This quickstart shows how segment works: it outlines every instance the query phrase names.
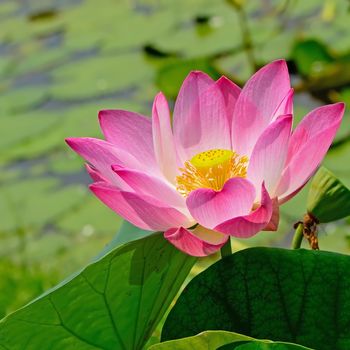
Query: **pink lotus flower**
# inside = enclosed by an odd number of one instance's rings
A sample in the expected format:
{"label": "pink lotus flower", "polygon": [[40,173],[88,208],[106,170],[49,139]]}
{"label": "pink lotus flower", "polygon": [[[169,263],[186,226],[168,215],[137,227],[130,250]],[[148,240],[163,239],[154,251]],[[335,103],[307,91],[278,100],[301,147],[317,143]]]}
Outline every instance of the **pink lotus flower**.
{"label": "pink lotus flower", "polygon": [[230,236],[247,238],[264,229],[277,230],[279,205],[293,197],[315,172],[330,146],[342,119],[345,104],[339,103],[318,108],[309,113],[292,133],[292,100],[293,96],[286,64],[282,59],[265,66],[250,78],[242,90],[224,76],[215,82],[204,73],[195,71],[189,74],[182,86],[175,104],[172,127],[168,104],[163,94],[159,92],[154,101],[151,119],[136,113],[122,110],[104,110],[99,112],[99,119],[106,141],[92,138],[68,138],[67,142],[71,148],[88,161],[87,169],[95,182],[89,187],[99,199],[121,216],[142,229],[163,232],[166,239],[179,249],[193,256],[203,256],[213,253],[222,247]]}

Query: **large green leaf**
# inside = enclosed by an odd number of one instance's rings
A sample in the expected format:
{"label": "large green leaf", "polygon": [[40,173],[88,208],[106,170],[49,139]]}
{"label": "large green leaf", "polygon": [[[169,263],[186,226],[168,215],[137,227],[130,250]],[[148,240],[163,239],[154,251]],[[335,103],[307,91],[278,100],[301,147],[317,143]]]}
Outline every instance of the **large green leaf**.
{"label": "large green leaf", "polygon": [[211,331],[209,330],[193,336],[180,339],[172,340],[150,346],[149,350],[181,350],[204,349],[216,349],[221,346],[226,344],[230,344],[233,342],[249,341],[254,338],[231,332],[225,331]]}
{"label": "large green leaf", "polygon": [[162,333],[162,341],[191,336],[203,331],[217,329],[237,332],[256,338],[292,342],[320,350],[346,350],[350,348],[350,257],[328,252],[300,250],[293,251],[273,248],[252,248],[237,253],[217,262],[192,280],[183,292],[166,320]]}
{"label": "large green leaf", "polygon": [[328,64],[334,61],[331,55],[330,55],[326,46],[316,40],[310,39],[308,40],[300,41],[294,46],[292,54],[294,60],[300,73],[305,76],[309,77],[316,73],[318,73],[323,66]]}
{"label": "large green leaf", "polygon": [[152,234],[152,232],[150,231],[143,230],[133,225],[127,221],[123,221],[120,228],[117,233],[109,243],[109,244],[105,246],[105,247],[98,256],[98,258],[101,257],[113,249],[124,244],[143,238],[144,238]]}
{"label": "large green leaf", "polygon": [[141,349],[168,308],[196,260],[182,253],[169,244],[161,235],[155,235],[139,240],[113,250],[103,258],[93,263],[52,290],[0,321],[0,348],[13,350],[62,349]]}
{"label": "large green leaf", "polygon": [[309,193],[307,206],[309,212],[313,214],[320,222],[331,222],[345,217],[350,215],[350,190],[332,173],[326,168],[322,167],[318,171],[312,181]]}
{"label": "large green leaf", "polygon": [[304,350],[308,348],[294,344],[280,343],[281,342],[276,343],[266,340],[258,340],[236,333],[218,330],[220,331],[206,331],[194,336],[175,340],[172,340],[154,345],[149,348],[149,350],[182,350],[205,349],[213,350],[217,349],[224,350],[238,349],[257,350],[264,349],[295,350],[299,349]]}
{"label": "large green leaf", "polygon": [[264,341],[263,340],[259,341],[235,342],[234,343],[228,344],[221,347],[216,350],[272,350],[270,349],[277,350],[312,350],[311,348],[307,348],[303,346],[295,344],[282,342],[276,342]]}

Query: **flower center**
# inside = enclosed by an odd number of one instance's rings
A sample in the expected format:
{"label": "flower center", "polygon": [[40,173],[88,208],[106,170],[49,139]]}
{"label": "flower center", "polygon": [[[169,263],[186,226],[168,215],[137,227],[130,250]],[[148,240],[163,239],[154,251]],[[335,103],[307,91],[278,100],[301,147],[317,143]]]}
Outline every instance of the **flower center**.
{"label": "flower center", "polygon": [[217,191],[221,190],[228,179],[235,177],[246,177],[247,173],[247,169],[248,157],[244,156],[240,157],[236,152],[230,150],[220,149],[214,149],[208,151],[202,152],[194,156],[190,161],[185,161],[184,168],[180,168],[182,175],[176,177],[177,185],[177,189],[183,196],[187,197],[191,191],[201,188],[209,188]]}

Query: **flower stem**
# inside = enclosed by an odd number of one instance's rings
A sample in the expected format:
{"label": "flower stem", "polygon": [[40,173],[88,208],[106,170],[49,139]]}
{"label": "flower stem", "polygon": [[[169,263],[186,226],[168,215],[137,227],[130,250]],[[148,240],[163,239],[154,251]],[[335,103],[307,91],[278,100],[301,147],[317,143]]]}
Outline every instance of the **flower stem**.
{"label": "flower stem", "polygon": [[304,235],[303,237],[303,232],[304,226],[301,222],[297,224],[295,232],[293,237],[292,244],[291,248],[294,249],[298,249],[300,248]]}
{"label": "flower stem", "polygon": [[222,259],[223,258],[226,256],[228,256],[232,255],[231,240],[231,238],[229,237],[225,245],[220,249]]}

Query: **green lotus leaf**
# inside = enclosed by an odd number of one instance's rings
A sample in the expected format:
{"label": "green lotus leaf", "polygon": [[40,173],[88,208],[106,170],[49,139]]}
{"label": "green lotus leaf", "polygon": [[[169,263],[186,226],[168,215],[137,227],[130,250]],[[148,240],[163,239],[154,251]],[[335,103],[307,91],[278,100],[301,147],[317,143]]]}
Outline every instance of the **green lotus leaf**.
{"label": "green lotus leaf", "polygon": [[334,174],[324,167],[321,167],[312,180],[308,196],[307,205],[308,212],[312,213],[321,223],[329,222],[344,218],[350,215],[350,191]]}
{"label": "green lotus leaf", "polygon": [[139,349],[143,347],[168,308],[196,260],[182,253],[172,246],[160,235],[154,235],[116,248],[57,286],[22,308],[0,321],[0,348],[13,350],[28,349],[72,349],[81,350],[104,349]]}
{"label": "green lotus leaf", "polygon": [[211,266],[192,280],[184,290],[166,319],[162,332],[162,341],[190,337],[207,330],[223,330],[235,332],[260,339],[269,339],[275,341],[290,342],[320,350],[346,350],[350,348],[350,256],[321,251],[291,250],[272,248],[250,248],[224,258]]}

